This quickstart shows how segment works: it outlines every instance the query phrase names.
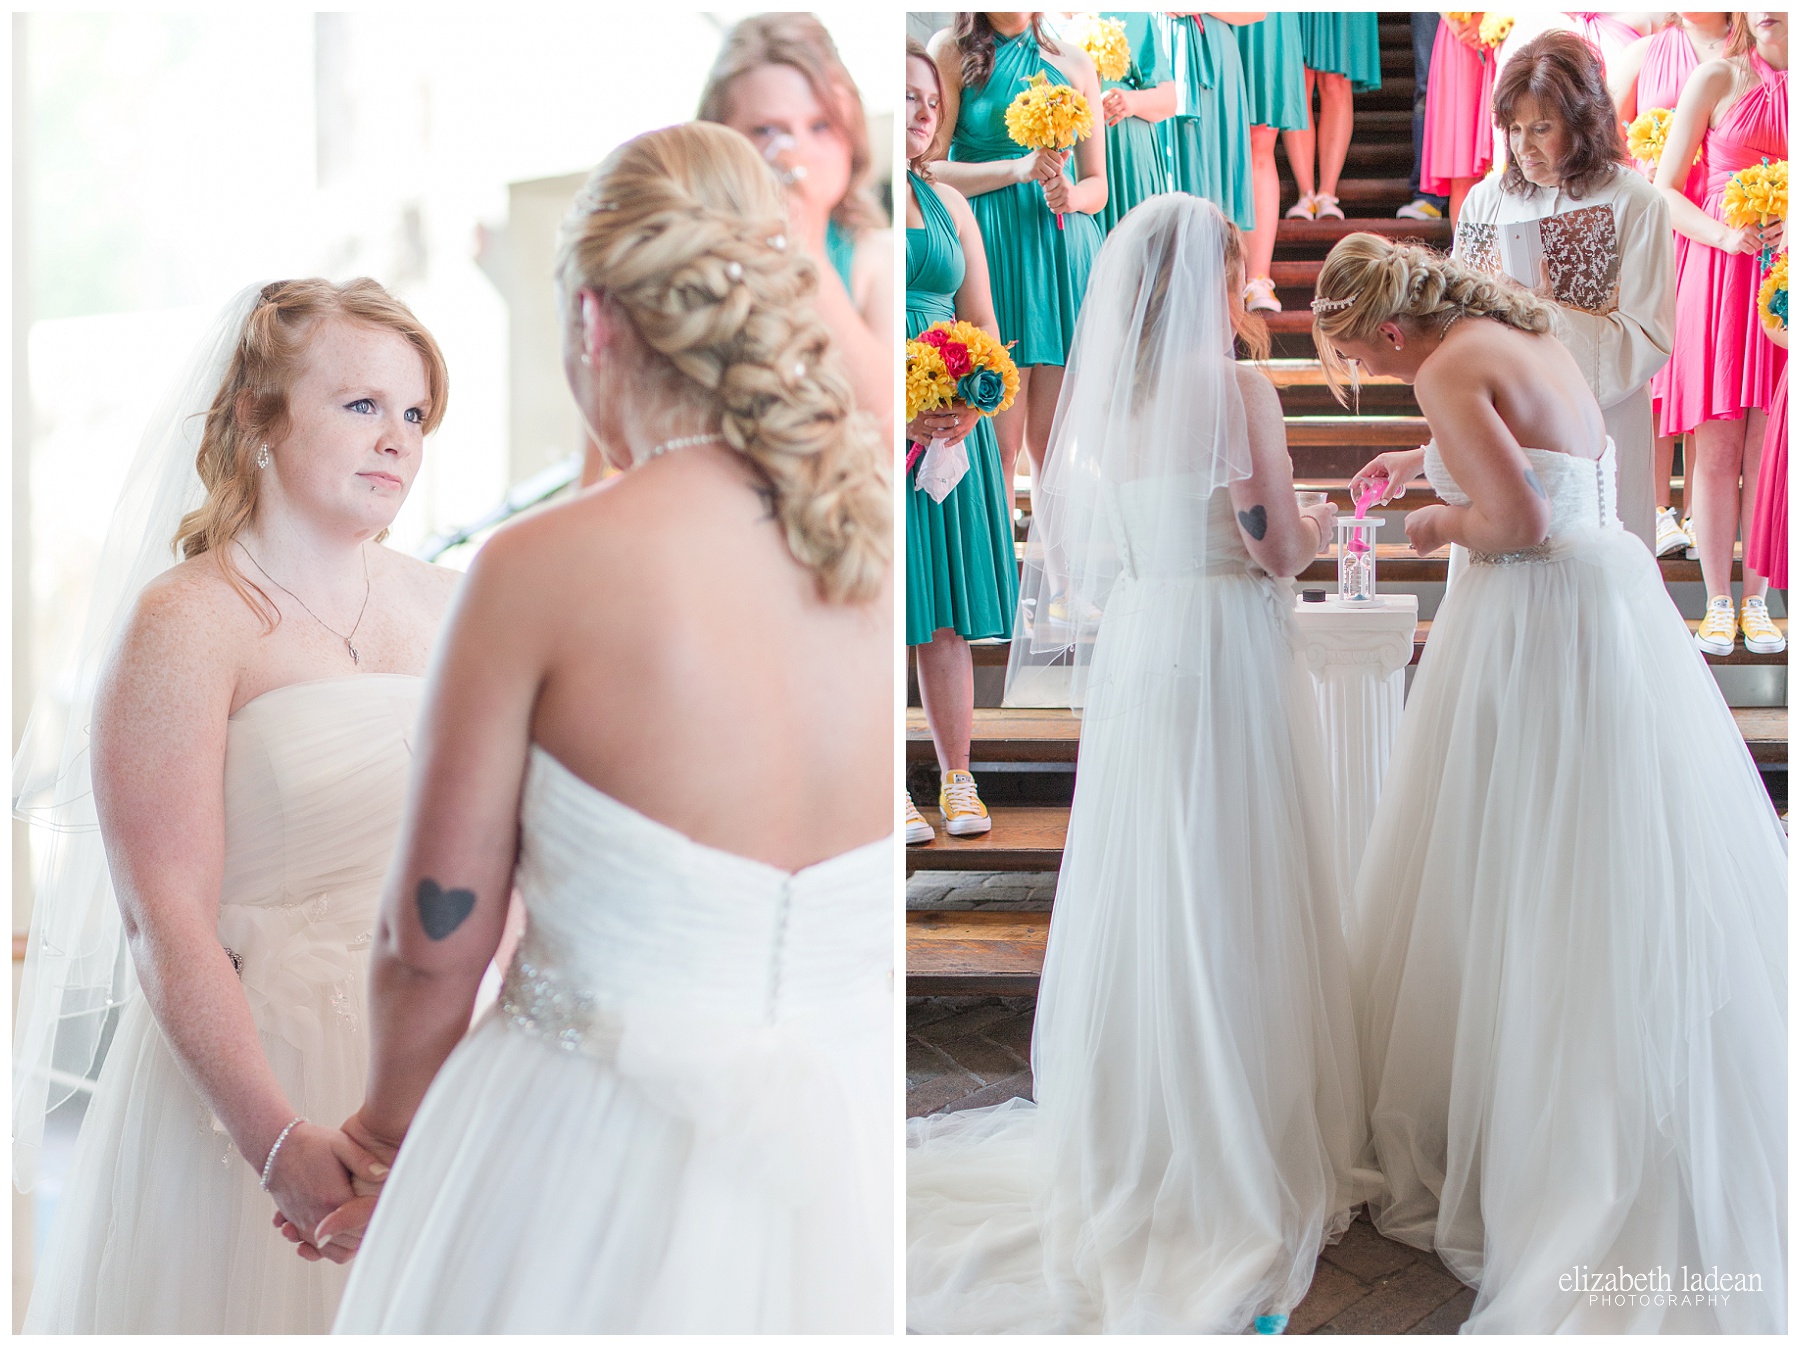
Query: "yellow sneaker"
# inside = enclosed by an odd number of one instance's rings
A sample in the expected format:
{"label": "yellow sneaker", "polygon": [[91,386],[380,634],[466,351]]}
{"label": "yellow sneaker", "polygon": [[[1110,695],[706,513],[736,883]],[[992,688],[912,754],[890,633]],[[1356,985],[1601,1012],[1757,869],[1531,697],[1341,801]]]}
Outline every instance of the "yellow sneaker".
{"label": "yellow sneaker", "polygon": [[953,836],[964,837],[986,834],[991,828],[991,821],[986,808],[978,796],[975,779],[966,771],[947,771],[942,774],[940,807],[944,817],[946,831]]}
{"label": "yellow sneaker", "polygon": [[929,843],[935,840],[935,833],[931,825],[917,809],[908,791],[906,797],[905,830],[905,840],[907,845]]}
{"label": "yellow sneaker", "polygon": [[1765,598],[1759,596],[1744,599],[1739,623],[1744,636],[1746,650],[1757,653],[1779,653],[1786,649],[1786,640],[1768,615]]}
{"label": "yellow sneaker", "polygon": [[1736,632],[1736,624],[1732,601],[1728,594],[1710,597],[1703,619],[1694,637],[1696,645],[1707,654],[1726,656],[1732,653]]}

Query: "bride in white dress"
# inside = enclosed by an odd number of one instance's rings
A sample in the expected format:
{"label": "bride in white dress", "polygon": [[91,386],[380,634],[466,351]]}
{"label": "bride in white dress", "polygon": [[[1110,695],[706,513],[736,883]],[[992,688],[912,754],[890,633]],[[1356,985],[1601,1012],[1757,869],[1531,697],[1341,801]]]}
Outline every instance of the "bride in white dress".
{"label": "bride in white dress", "polygon": [[[335,1326],[342,1332],[892,1332],[893,1322],[895,791],[890,487],[880,438],[854,406],[827,332],[808,303],[814,265],[788,243],[780,186],[746,139],[715,124],[688,124],[633,139],[599,165],[565,228],[558,271],[571,387],[587,424],[620,476],[501,531],[476,557],[431,680],[404,837],[382,906],[372,978],[373,1043],[368,1098],[344,1129],[385,1160],[396,1152]],[[494,1014],[462,1034],[516,883],[529,921]],[[326,1222],[321,1237],[366,1220],[366,1199]]]}
{"label": "bride in white dress", "polygon": [[145,441],[112,521],[85,636],[62,748],[51,761],[55,708],[45,700],[16,763],[19,807],[52,828],[28,949],[15,1056],[15,1167],[22,1188],[34,1181],[44,1114],[95,1061],[114,1008],[121,1006],[60,1197],[24,1324],[26,1332],[137,1333],[323,1332],[329,1328],[347,1271],[331,1262],[301,1263],[270,1223],[271,1201],[310,1230],[379,1165],[336,1129],[292,1119],[337,1119],[356,1102],[367,1059],[364,979],[377,899],[398,828],[427,653],[456,575],[379,547],[419,468],[424,438],[443,415],[448,382],[438,346],[410,313],[375,283],[304,280],[249,288],[229,307]]}
{"label": "bride in white dress", "polygon": [[1411,382],[1436,439],[1422,450],[1384,454],[1362,470],[1352,489],[1378,484],[1391,499],[1423,470],[1442,501],[1409,514],[1406,532],[1421,554],[1455,541],[1471,555],[1438,611],[1407,705],[1355,891],[1363,944],[1353,955],[1374,1152],[1387,1185],[1370,1210],[1383,1233],[1437,1254],[1478,1292],[1465,1332],[1783,1332],[1786,1323],[1786,839],[1730,713],[1643,545],[1616,517],[1614,457],[1599,408],[1538,299],[1421,249],[1354,234],[1335,247],[1319,278],[1315,330],[1327,364],[1341,381],[1345,360]]}
{"label": "bride in white dress", "polygon": [[1075,703],[1084,709],[1078,776],[1031,1043],[1035,1099],[912,1121],[907,1155],[908,1327],[917,1332],[1277,1332],[1309,1286],[1320,1247],[1343,1231],[1366,1181],[1351,1168],[1365,1139],[1339,902],[1348,878],[1330,873],[1330,814],[1313,695],[1292,653],[1292,581],[1327,539],[1331,507],[1298,508],[1278,398],[1263,374],[1231,359],[1241,275],[1235,232],[1205,200],[1173,193],[1140,204],[1107,239],[1090,280],[1034,515],[1026,587],[1039,590],[1038,621],[1014,640],[1074,663]]}

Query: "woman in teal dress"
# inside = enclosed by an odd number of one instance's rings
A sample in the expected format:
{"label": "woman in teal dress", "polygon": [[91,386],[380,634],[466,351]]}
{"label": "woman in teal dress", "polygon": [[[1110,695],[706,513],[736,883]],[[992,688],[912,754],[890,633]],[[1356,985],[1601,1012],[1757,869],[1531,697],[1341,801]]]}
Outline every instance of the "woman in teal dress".
{"label": "woman in teal dress", "polygon": [[996,418],[1003,480],[1010,484],[1021,443],[1040,471],[1079,309],[1102,234],[1095,216],[1106,207],[1105,137],[1092,135],[1069,152],[1024,151],[1006,134],[1005,108],[1036,73],[1081,92],[1099,119],[1102,92],[1091,59],[1075,43],[1054,41],[1043,31],[1040,12],[999,14],[956,13],[951,28],[934,34],[929,48],[943,87],[942,122],[953,128],[947,158],[930,163],[934,177],[967,198],[986,247],[989,279],[1000,339],[1011,344],[1021,386],[1012,409]]}
{"label": "woman in teal dress", "polygon": [[[906,478],[906,641],[916,652],[921,699],[935,742],[941,777],[940,806],[948,832],[964,836],[987,832],[990,824],[968,769],[973,703],[973,671],[968,639],[1008,637],[1016,601],[1017,573],[1007,488],[990,419],[966,411],[923,414],[907,427],[909,444],[962,436],[969,470],[939,503]],[[906,128],[909,171],[906,177],[906,330],[909,340],[934,323],[961,318],[997,335],[982,236],[968,202],[955,190],[929,180],[927,162],[940,121],[942,97],[936,67],[919,43],[908,39],[906,69]],[[907,795],[907,843],[932,841],[932,829]]]}
{"label": "woman in teal dress", "polygon": [[1275,160],[1275,146],[1279,131],[1305,130],[1309,125],[1306,82],[1298,13],[1287,11],[1272,13],[1257,22],[1237,25],[1235,34],[1243,67],[1249,111],[1252,181],[1256,223],[1245,239],[1246,284],[1243,298],[1249,311],[1281,311],[1272,278],[1272,260],[1278,227],[1280,186]]}
{"label": "woman in teal dress", "polygon": [[[1303,11],[1298,14],[1306,82],[1306,105],[1310,112],[1315,84],[1320,98],[1316,136],[1312,129],[1287,131],[1283,137],[1289,163],[1300,192],[1299,200],[1286,212],[1290,218],[1345,218],[1336,194],[1353,129],[1352,94],[1381,88],[1378,16],[1374,11]],[[1318,172],[1316,192],[1314,173],[1315,143]]]}
{"label": "woman in teal dress", "polygon": [[1245,231],[1255,226],[1255,211],[1251,188],[1249,112],[1241,57],[1233,32],[1233,24],[1262,17],[1258,14],[1170,13],[1165,17],[1178,103],[1176,114],[1163,124],[1171,165],[1171,186],[1211,200],[1226,218]]}
{"label": "woman in teal dress", "polygon": [[888,435],[893,427],[893,233],[867,186],[873,162],[862,102],[826,28],[809,13],[777,12],[750,16],[734,26],[721,46],[701,97],[698,119],[729,125],[753,141],[789,186],[789,233],[820,265],[814,306],[832,333],[860,407],[875,414]]}
{"label": "woman in teal dress", "polygon": [[1106,12],[1099,17],[1123,24],[1133,59],[1123,79],[1102,81],[1101,109],[1106,126],[1107,203],[1098,218],[1104,232],[1109,232],[1139,201],[1170,189],[1167,156],[1156,126],[1174,114],[1177,93],[1158,17],[1148,12]]}

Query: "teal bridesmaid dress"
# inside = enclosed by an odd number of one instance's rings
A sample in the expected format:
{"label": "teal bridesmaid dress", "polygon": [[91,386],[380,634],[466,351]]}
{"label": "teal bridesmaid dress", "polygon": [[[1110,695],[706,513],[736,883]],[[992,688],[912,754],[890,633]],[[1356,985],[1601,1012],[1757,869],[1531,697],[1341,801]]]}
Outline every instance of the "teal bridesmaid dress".
{"label": "teal bridesmaid dress", "polygon": [[1305,71],[1299,13],[1281,10],[1258,22],[1238,26],[1234,30],[1245,78],[1250,125],[1302,131],[1308,126]]}
{"label": "teal bridesmaid dress", "polygon": [[1375,90],[1381,87],[1380,55],[1378,17],[1375,11],[1303,11],[1298,13],[1305,68],[1348,76],[1354,93]]}
{"label": "teal bridesmaid dress", "polygon": [[1229,25],[1217,19],[1170,15],[1165,19],[1177,93],[1177,114],[1161,124],[1170,156],[1172,187],[1212,200],[1228,219],[1247,231],[1255,224],[1250,166],[1249,113],[1240,52]]}
{"label": "teal bridesmaid dress", "polygon": [[[1107,206],[1096,218],[1107,234],[1129,210],[1147,197],[1170,190],[1167,158],[1156,125],[1132,116],[1106,129]],[[1100,17],[1123,23],[1132,54],[1131,65],[1123,79],[1103,81],[1103,89],[1149,90],[1173,78],[1166,48],[1161,41],[1155,16],[1148,12],[1107,12]],[[1105,120],[1096,109],[1097,119]]]}
{"label": "teal bridesmaid dress", "polygon": [[[1001,341],[1013,344],[1011,353],[1018,366],[1065,365],[1088,275],[1103,235],[1095,217],[1079,212],[1064,213],[1062,228],[1046,205],[1041,187],[1035,180],[968,197],[987,251],[990,285]],[[1026,152],[1006,135],[1005,109],[1033,75],[1043,72],[1053,84],[1070,83],[1043,55],[1030,27],[1015,37],[996,41],[993,70],[982,87],[964,90],[948,157],[955,162],[984,162],[1018,158]],[[1073,153],[1064,171],[1074,181],[1075,165]]]}
{"label": "teal bridesmaid dress", "polygon": [[[991,419],[982,417],[965,441],[970,469],[940,504],[915,486],[909,474],[906,484],[906,643],[912,645],[928,643],[939,628],[951,628],[967,639],[1008,636],[1017,600],[1017,567],[1012,538],[1011,511]],[[951,215],[928,182],[908,174],[925,226],[906,230],[906,329],[909,340],[934,323],[955,319],[955,295],[964,277],[965,259]]]}

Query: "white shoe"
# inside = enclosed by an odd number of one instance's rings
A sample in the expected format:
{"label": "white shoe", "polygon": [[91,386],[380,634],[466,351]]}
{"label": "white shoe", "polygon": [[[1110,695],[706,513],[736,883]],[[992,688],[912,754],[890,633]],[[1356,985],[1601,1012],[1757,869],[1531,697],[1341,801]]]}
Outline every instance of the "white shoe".
{"label": "white shoe", "polygon": [[1697,548],[1698,536],[1691,515],[1683,518],[1681,526],[1683,533],[1689,538],[1684,551],[1685,558],[1689,560],[1697,560],[1699,555]]}
{"label": "white shoe", "polygon": [[1312,195],[1302,195],[1285,213],[1286,218],[1304,220],[1310,220],[1316,218],[1316,210],[1317,198]]}
{"label": "white shoe", "polygon": [[1692,545],[1692,540],[1682,526],[1682,522],[1674,508],[1659,508],[1656,513],[1655,546],[1655,555],[1659,557],[1667,556],[1679,550],[1684,550]]}
{"label": "white shoe", "polygon": [[906,797],[905,840],[907,845],[929,843],[935,840],[935,833],[930,824],[918,810],[907,791]]}
{"label": "white shoe", "polygon": [[1762,654],[1779,653],[1785,650],[1787,642],[1768,614],[1765,598],[1759,597],[1744,598],[1739,622],[1744,638],[1745,647],[1749,651]]}
{"label": "white shoe", "polygon": [[1282,312],[1282,306],[1276,294],[1274,282],[1269,277],[1255,277],[1246,283],[1243,294],[1245,306],[1248,312]]}
{"label": "white shoe", "polygon": [[1341,220],[1346,218],[1340,206],[1338,196],[1320,193],[1313,197],[1314,218],[1320,219],[1331,218]]}

